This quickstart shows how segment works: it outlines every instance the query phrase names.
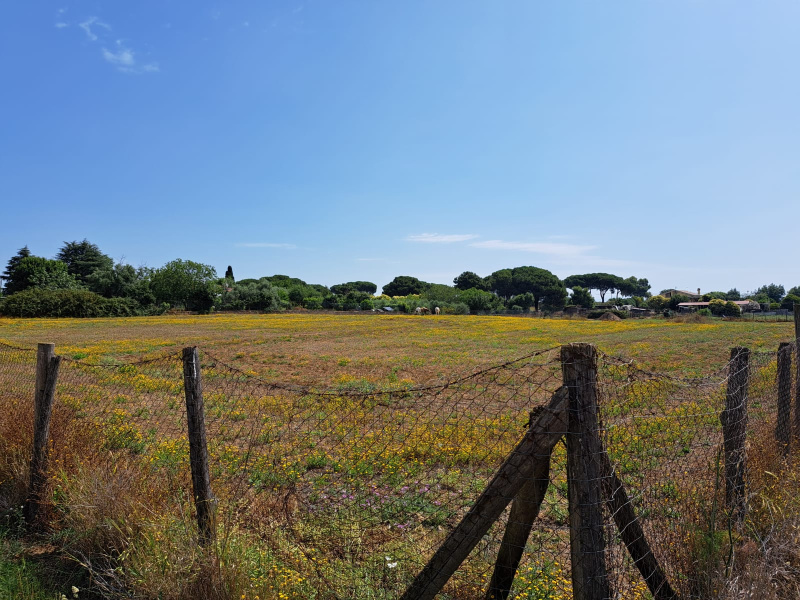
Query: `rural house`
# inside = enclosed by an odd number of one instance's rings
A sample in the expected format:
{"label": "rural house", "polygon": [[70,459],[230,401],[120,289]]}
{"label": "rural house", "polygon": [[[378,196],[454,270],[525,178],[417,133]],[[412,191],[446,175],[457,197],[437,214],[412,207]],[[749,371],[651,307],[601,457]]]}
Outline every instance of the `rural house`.
{"label": "rural house", "polygon": [[697,293],[689,292],[691,291],[672,289],[665,290],[660,294],[667,298],[671,298],[678,295],[682,295],[688,297],[690,301],[696,302],[701,300],[700,288],[697,288]]}

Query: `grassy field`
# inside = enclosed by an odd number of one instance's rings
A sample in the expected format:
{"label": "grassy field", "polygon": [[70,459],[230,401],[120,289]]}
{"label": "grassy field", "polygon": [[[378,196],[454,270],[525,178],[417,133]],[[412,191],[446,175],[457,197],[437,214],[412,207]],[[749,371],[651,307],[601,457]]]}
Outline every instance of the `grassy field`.
{"label": "grassy field", "polygon": [[493,316],[429,316],[291,313],[262,315],[169,316],[120,319],[0,319],[0,341],[29,348],[39,342],[54,342],[60,354],[90,361],[124,361],[194,345],[269,380],[319,385],[333,382],[343,374],[379,380],[391,376],[409,379],[417,383],[467,372],[477,367],[503,362],[541,349],[573,342],[594,343],[601,351],[636,360],[645,368],[700,375],[714,370],[727,362],[732,346],[745,346],[755,350],[776,350],[779,342],[793,339],[793,324],[784,322],[643,319],[616,322],[579,319],[541,319]]}
{"label": "grassy field", "polygon": [[[725,386],[670,379],[708,375],[727,364],[731,347],[742,345],[765,353],[755,366],[753,424],[768,423],[775,412],[760,405],[774,387],[775,365],[767,354],[794,336],[793,324],[710,320],[636,320],[615,322],[526,318],[293,313],[278,315],[218,315],[96,320],[0,320],[0,342],[32,349],[36,342],[52,342],[70,362],[62,367],[59,394],[62,409],[55,422],[51,507],[48,513],[57,543],[75,557],[95,557],[94,568],[115,585],[129,585],[140,597],[233,599],[332,598],[394,599],[477,495],[518,438],[531,404],[545,400],[560,383],[557,351],[429,391],[407,392],[432,381],[446,381],[568,342],[590,342],[612,356],[635,360],[642,370],[634,373],[613,358],[602,360],[608,449],[624,481],[639,492],[663,560],[674,561],[698,549],[709,562],[726,548],[712,518],[711,532],[664,525],[707,516],[714,508],[714,481],[707,462],[719,437],[718,417]],[[181,423],[180,364],[175,354],[186,345],[197,345],[208,358],[204,372],[213,486],[220,499],[219,543],[211,554],[196,545],[189,490],[186,444]],[[515,597],[533,600],[570,598],[563,447],[554,454],[551,488],[518,581]],[[0,484],[13,479],[27,455],[28,441],[17,425],[29,418],[22,400],[0,415],[3,462]],[[495,531],[481,551],[448,586],[447,598],[480,599],[500,532]],[[648,597],[623,560],[614,573],[628,581],[623,598]],[[785,494],[760,506],[769,519],[779,510],[793,515],[795,495]],[[753,472],[753,482],[766,489],[763,478],[775,476],[769,456]],[[135,367],[124,363],[161,356],[166,357]],[[311,387],[274,390],[269,383]]]}

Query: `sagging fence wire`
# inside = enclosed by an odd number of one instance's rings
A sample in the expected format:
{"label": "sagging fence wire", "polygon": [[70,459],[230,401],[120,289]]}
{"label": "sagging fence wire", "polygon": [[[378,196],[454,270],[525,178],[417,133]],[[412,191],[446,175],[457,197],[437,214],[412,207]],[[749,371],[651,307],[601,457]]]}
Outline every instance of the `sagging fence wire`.
{"label": "sagging fence wire", "polygon": [[[251,579],[254,588],[295,597],[344,598],[399,598],[472,510],[532,425],[565,383],[558,347],[446,381],[418,387],[399,380],[381,386],[343,376],[333,390],[271,382],[227,364],[207,351],[200,354],[211,484],[217,507],[217,531],[237,531],[261,547],[263,560]],[[766,485],[764,464],[777,471],[782,451],[774,442],[786,438],[778,428],[778,354],[750,352],[744,389],[731,389],[732,365],[705,378],[685,378],[642,370],[629,361],[604,354],[597,355],[597,451],[589,462],[597,462],[602,491],[582,508],[600,513],[601,552],[611,598],[639,598],[653,592],[653,578],[660,578],[654,597],[701,597],[714,583],[703,560],[717,560],[702,546],[730,529],[733,512],[726,508],[725,447],[720,419],[731,394],[745,404],[748,450],[758,467],[747,470],[748,495]],[[53,438],[55,494],[48,515],[66,524],[101,518],[101,510],[126,511],[128,522],[161,512],[179,519],[193,511],[181,355],[173,353],[124,364],[97,364],[64,359],[59,376]],[[556,443],[548,455],[547,470],[528,473],[519,494],[502,499],[509,506],[472,545],[469,555],[444,585],[439,598],[483,598],[496,576],[498,553],[516,544],[520,552],[511,590],[498,590],[493,597],[573,598],[586,591],[574,589],[576,557],[569,544],[577,504],[570,483],[566,444]],[[30,398],[36,352],[0,344],[0,382],[3,404],[23,414]],[[148,505],[110,506],[118,473],[135,478],[147,491]],[[75,489],[76,473],[91,471],[97,484],[93,490]],[[117,554],[131,556],[130,544],[109,538]],[[78,502],[81,492],[108,496],[84,506]],[[638,540],[644,553],[633,558],[629,544]],[[524,503],[538,503],[532,524]],[[59,503],[71,500],[69,512],[60,515]],[[642,575],[642,562],[650,564],[647,576]]]}

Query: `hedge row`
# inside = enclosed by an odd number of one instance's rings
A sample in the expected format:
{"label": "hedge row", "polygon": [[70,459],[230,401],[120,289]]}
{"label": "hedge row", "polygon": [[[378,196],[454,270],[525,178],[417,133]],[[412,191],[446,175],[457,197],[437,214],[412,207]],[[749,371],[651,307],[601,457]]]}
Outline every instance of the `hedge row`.
{"label": "hedge row", "polygon": [[106,298],[88,290],[60,289],[56,290],[28,289],[0,300],[0,314],[11,317],[120,317],[162,313],[167,309],[166,305],[144,308],[131,298]]}

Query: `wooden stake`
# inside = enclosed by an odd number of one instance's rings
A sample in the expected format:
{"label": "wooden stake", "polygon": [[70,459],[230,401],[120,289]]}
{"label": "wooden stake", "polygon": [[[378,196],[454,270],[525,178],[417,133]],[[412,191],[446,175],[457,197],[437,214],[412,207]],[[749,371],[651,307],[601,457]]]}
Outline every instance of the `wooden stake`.
{"label": "wooden stake", "polygon": [[34,435],[31,461],[30,466],[30,479],[27,497],[23,509],[23,517],[28,525],[33,524],[36,519],[46,486],[47,476],[48,452],[47,448],[52,411],[61,357],[55,355],[55,345],[51,343],[38,343],[34,403]]}
{"label": "wooden stake", "polygon": [[566,436],[572,579],[573,585],[573,596],[575,600],[606,600],[611,597],[605,561],[605,540],[603,528],[601,455],[604,451],[599,436],[599,423],[597,411],[597,379],[596,350],[591,344],[572,344],[561,347],[561,357],[564,383],[569,395],[568,411],[569,432]]}
{"label": "wooden stake", "polygon": [[205,427],[200,364],[197,347],[187,347],[183,351],[184,380],[191,468],[193,488],[201,544],[205,545],[215,539],[214,519],[214,512],[216,501],[211,490]]}
{"label": "wooden stake", "polygon": [[736,347],[731,350],[730,368],[725,408],[720,417],[723,429],[725,465],[726,497],[726,505],[733,515],[735,520],[740,522],[744,517],[746,509],[745,494],[745,477],[746,461],[745,444],[746,440],[748,387],[749,383],[749,349],[742,347]]}

